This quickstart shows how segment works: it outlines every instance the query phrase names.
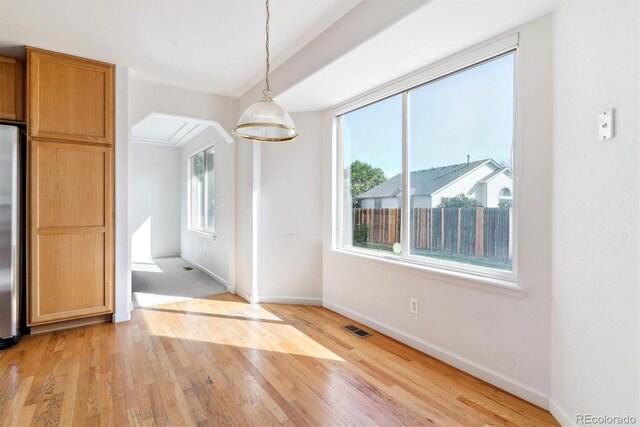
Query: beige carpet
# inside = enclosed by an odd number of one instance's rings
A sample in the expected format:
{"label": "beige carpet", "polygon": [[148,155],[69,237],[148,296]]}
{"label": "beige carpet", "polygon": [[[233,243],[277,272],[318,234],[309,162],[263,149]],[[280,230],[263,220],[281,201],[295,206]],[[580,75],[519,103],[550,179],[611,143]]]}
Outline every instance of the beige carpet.
{"label": "beige carpet", "polygon": [[[209,296],[227,292],[226,287],[179,257],[157,258],[148,263],[132,263],[132,287],[134,308],[151,306],[196,298],[205,298]],[[187,270],[183,267],[188,267],[192,270]]]}

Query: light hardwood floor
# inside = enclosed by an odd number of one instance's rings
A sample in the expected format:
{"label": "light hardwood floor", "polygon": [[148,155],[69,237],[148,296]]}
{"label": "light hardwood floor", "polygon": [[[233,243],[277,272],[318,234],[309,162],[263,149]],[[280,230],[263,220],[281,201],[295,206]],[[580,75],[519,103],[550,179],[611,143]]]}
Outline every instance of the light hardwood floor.
{"label": "light hardwood floor", "polygon": [[380,334],[363,340],[349,334],[340,327],[353,322],[324,308],[268,304],[253,306],[230,294],[223,294],[208,300],[193,300],[136,310],[130,323],[104,324],[26,337],[16,347],[0,352],[0,425],[77,425],[172,425],[332,425],[441,425],[445,426],[516,425],[539,426],[558,425],[548,412]]}

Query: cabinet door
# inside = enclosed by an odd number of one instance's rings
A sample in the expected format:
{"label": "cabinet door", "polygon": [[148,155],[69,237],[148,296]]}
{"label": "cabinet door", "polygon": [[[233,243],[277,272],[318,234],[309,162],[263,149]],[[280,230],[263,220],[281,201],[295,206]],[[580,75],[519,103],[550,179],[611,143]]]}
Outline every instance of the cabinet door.
{"label": "cabinet door", "polygon": [[71,141],[105,144],[113,144],[114,70],[113,65],[32,48],[28,48],[27,52],[29,87],[29,135],[35,137]]}
{"label": "cabinet door", "polygon": [[29,274],[30,324],[33,325],[113,312],[114,249],[113,234],[113,147],[31,139],[29,146],[29,198],[30,220]]}
{"label": "cabinet door", "polygon": [[23,105],[24,95],[24,69],[22,59],[4,56],[0,56],[0,119],[22,122],[24,119],[24,109]]}

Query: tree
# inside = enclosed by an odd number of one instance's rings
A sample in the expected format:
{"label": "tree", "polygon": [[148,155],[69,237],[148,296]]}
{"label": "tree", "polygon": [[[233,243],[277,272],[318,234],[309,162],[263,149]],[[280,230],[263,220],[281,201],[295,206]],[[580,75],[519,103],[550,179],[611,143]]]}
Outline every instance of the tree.
{"label": "tree", "polygon": [[385,182],[387,179],[382,169],[357,160],[351,163],[349,170],[351,179],[351,196],[355,198],[376,186]]}
{"label": "tree", "polygon": [[452,198],[443,198],[441,202],[437,207],[440,208],[468,208],[483,207],[482,203],[476,199],[467,197],[466,195],[462,193]]}
{"label": "tree", "polygon": [[195,176],[198,180],[198,181],[202,182],[204,178],[204,152],[203,152],[193,156],[193,161],[192,165],[193,171],[193,176]]}

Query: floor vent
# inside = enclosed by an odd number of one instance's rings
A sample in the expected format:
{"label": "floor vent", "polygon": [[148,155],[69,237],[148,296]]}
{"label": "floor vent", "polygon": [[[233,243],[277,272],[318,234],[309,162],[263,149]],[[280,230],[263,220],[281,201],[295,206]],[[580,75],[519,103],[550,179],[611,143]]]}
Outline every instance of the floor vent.
{"label": "floor vent", "polygon": [[189,266],[185,267],[183,267],[183,269],[189,271],[193,270],[193,268]]}
{"label": "floor vent", "polygon": [[361,329],[354,325],[347,325],[342,328],[350,332],[360,338],[366,338],[370,336],[372,336],[372,334],[366,331]]}

